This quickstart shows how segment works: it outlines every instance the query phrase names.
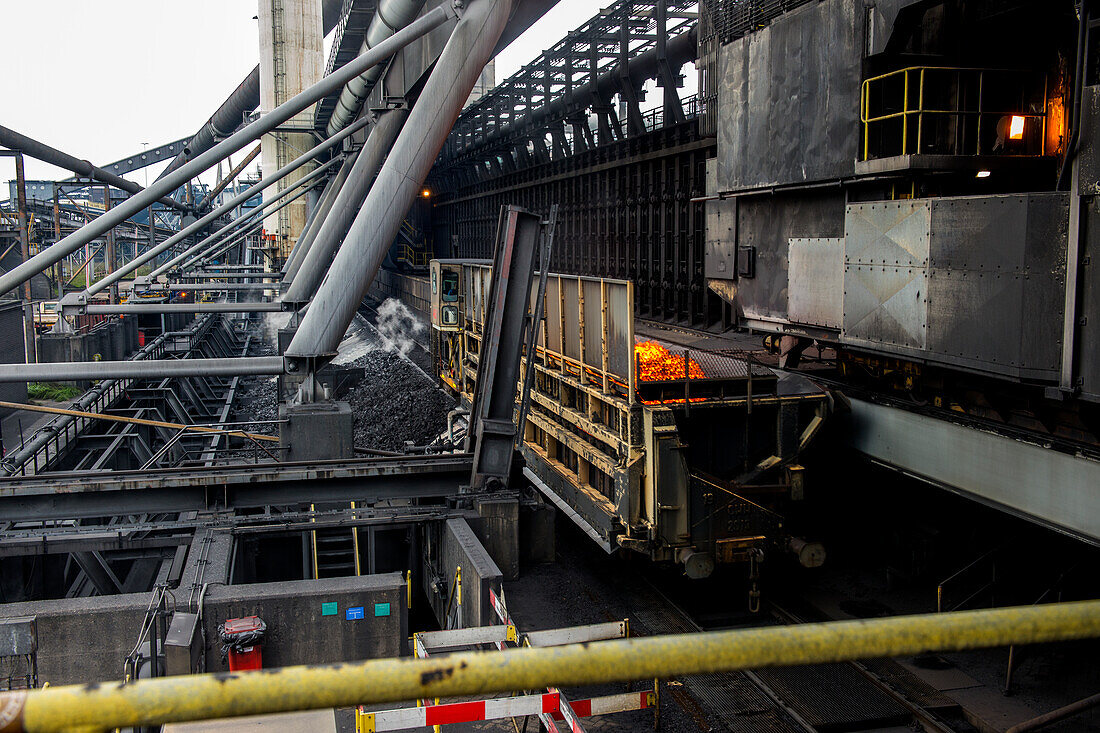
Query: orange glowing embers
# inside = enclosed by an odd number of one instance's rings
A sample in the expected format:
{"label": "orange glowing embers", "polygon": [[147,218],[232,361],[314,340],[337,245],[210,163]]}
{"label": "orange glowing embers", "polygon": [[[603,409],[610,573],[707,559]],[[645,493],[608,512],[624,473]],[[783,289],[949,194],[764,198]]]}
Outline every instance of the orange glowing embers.
{"label": "orange glowing embers", "polygon": [[685,364],[685,356],[673,354],[665,347],[654,341],[646,341],[635,344],[635,355],[637,367],[637,381],[642,382],[667,381],[676,381],[686,379],[701,379],[705,377],[703,370],[695,360],[687,359]]}

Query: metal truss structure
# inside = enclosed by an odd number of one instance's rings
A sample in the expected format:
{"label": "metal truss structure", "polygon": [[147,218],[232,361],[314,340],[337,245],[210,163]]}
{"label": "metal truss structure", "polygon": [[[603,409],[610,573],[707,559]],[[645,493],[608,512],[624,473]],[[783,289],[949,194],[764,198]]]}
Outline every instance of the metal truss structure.
{"label": "metal truss structure", "polygon": [[[728,320],[727,308],[704,287],[704,208],[691,200],[705,193],[706,159],[713,156],[714,141],[700,135],[698,121],[704,112],[697,97],[681,100],[676,88],[681,85],[680,69],[697,57],[697,15],[688,2],[623,0],[581,26],[540,57],[464,111],[429,179],[431,190],[439,192],[433,210],[436,250],[457,256],[487,257],[496,213],[505,202],[545,213],[553,202],[561,206],[552,268],[558,272],[634,280],[636,286],[638,315],[655,320],[705,327]],[[662,90],[661,106],[642,113],[643,84],[654,79]]]}

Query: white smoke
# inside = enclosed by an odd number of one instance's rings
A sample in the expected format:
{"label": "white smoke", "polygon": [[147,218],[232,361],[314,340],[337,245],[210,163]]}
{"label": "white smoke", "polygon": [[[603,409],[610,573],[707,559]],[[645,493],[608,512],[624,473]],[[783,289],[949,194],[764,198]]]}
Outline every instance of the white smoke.
{"label": "white smoke", "polygon": [[278,345],[278,335],[279,331],[287,326],[293,313],[289,312],[268,312],[263,314],[262,318],[263,324],[263,332],[265,340],[274,347]]}
{"label": "white smoke", "polygon": [[410,311],[405,304],[395,298],[389,298],[381,304],[377,310],[377,328],[383,339],[383,345],[387,350],[396,351],[403,355],[408,354],[416,345],[416,337],[426,330],[426,325]]}

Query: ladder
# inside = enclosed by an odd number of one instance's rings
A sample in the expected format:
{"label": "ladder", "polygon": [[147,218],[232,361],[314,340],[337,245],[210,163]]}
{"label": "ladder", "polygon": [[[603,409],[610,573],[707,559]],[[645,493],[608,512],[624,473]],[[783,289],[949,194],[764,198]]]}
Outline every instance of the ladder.
{"label": "ladder", "polygon": [[[315,529],[310,532],[313,563],[313,579],[318,579],[361,575],[358,535],[358,528],[336,528]],[[350,507],[355,510],[356,506],[353,501]],[[312,504],[310,510],[315,510]]]}

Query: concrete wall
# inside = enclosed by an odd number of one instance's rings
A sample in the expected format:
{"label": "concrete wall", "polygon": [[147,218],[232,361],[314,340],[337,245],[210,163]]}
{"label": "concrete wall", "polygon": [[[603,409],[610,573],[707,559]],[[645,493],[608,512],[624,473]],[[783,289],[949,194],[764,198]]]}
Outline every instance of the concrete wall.
{"label": "concrete wall", "polygon": [[[380,575],[230,586],[210,586],[204,604],[204,624],[207,642],[207,672],[226,671],[229,667],[222,659],[216,628],[227,619],[257,615],[267,623],[268,631],[263,651],[264,667],[352,661],[370,658],[400,656],[405,652],[408,633],[406,584],[400,572]],[[348,609],[363,609],[362,619],[348,619]],[[325,615],[326,603],[336,603],[335,613]]]}
{"label": "concrete wall", "polygon": [[[320,580],[208,587],[203,606],[208,671],[226,671],[229,665],[222,663],[216,628],[227,619],[258,614],[268,625],[268,637],[263,650],[265,667],[336,662],[402,655],[408,633],[406,586],[400,572],[380,575]],[[151,595],[142,593],[74,599],[65,599],[0,605],[0,618],[36,615],[39,635],[38,665],[41,679],[54,685],[122,680],[124,659],[135,646]],[[185,610],[190,590],[180,586],[176,599],[180,610]],[[347,609],[363,607],[363,619],[348,620]],[[326,616],[321,603],[336,603],[336,612]],[[388,604],[388,615],[376,615],[376,604]]]}
{"label": "concrete wall", "polygon": [[441,624],[445,623],[447,595],[454,580],[456,568],[462,567],[463,606],[463,627],[470,627],[495,624],[495,616],[491,613],[488,594],[490,587],[500,591],[502,576],[501,571],[485,549],[467,520],[460,518],[447,519],[440,531],[440,567],[435,569],[444,579],[439,593],[433,591],[431,573],[425,573],[425,591]]}
{"label": "concrete wall", "polygon": [[0,617],[36,615],[39,639],[38,664],[40,681],[53,685],[122,680],[124,659],[134,648],[150,597],[148,592],[122,595],[17,603],[0,605]]}

